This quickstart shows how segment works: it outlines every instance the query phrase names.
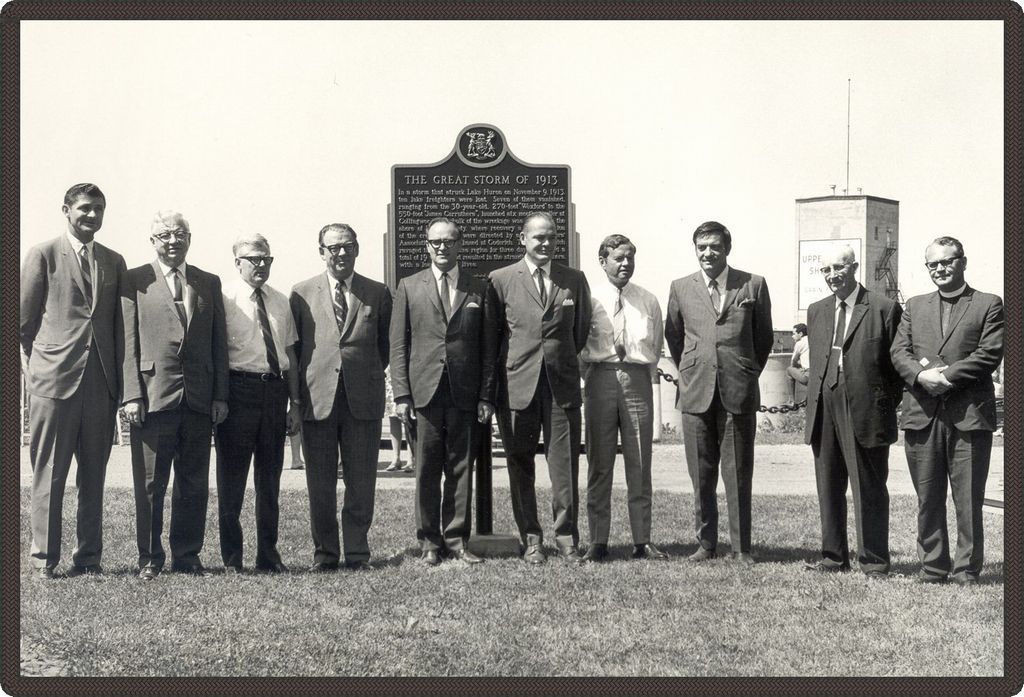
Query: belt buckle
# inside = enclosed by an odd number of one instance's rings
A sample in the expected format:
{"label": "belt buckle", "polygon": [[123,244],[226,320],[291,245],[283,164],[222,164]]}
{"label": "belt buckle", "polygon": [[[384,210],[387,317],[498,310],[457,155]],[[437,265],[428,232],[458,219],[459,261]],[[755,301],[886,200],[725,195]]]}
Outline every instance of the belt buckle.
{"label": "belt buckle", "polygon": [[259,376],[260,381],[263,382],[268,382],[274,377],[273,374],[269,373],[261,373]]}

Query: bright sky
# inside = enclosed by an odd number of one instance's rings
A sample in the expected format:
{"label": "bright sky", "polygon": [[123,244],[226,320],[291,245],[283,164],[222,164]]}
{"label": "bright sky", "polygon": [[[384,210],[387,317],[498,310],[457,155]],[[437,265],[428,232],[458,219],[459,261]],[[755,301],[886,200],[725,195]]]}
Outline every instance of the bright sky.
{"label": "bright sky", "polygon": [[570,165],[583,268],[593,283],[604,281],[595,259],[598,242],[609,233],[625,233],[639,246],[636,281],[666,301],[670,280],[696,271],[690,236],[701,221],[719,219],[734,233],[732,265],[765,276],[772,294],[776,328],[789,328],[796,314],[795,198],[830,195],[830,184],[845,188],[847,77],[852,79],[850,191],[900,200],[900,286],[907,297],[933,289],[923,267],[923,247],[937,235],[954,234],[967,246],[969,281],[986,291],[1003,293],[1003,48],[1000,22],[75,22],[21,23],[21,250],[64,231],[61,195],[73,182],[95,181],[109,198],[106,220],[98,239],[122,253],[131,267],[153,259],[148,226],[157,209],[178,208],[190,221],[194,240],[188,260],[220,275],[235,274],[229,245],[241,231],[257,231],[269,238],[276,261],[271,283],[281,289],[324,269],[316,250],[316,232],[327,222],[349,222],[360,234],[359,272],[381,279],[391,164],[431,163],[447,157],[462,126],[490,122],[504,131],[511,152],[528,163]]}

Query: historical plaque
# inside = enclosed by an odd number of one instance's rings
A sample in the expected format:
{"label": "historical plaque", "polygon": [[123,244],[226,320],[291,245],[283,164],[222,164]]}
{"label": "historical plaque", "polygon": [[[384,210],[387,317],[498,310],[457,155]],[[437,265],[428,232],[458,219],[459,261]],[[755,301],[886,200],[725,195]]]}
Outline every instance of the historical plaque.
{"label": "historical plaque", "polygon": [[522,258],[524,251],[517,238],[525,215],[534,211],[545,211],[553,216],[560,234],[554,258],[573,267],[578,265],[578,243],[570,194],[570,168],[566,165],[535,165],[523,162],[511,153],[504,135],[497,127],[487,124],[474,124],[464,128],[458,135],[454,148],[446,158],[434,164],[418,165],[393,165],[392,170],[392,201],[389,207],[389,231],[385,239],[385,276],[393,288],[399,280],[429,266],[429,259],[424,242],[424,224],[434,217],[444,215],[457,222],[462,230],[463,242],[459,257],[460,268],[479,277]]}

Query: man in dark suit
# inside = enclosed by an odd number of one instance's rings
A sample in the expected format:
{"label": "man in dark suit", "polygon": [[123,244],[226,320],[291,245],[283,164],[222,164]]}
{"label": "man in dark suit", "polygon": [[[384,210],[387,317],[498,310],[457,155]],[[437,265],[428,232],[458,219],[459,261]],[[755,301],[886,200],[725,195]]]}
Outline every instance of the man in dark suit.
{"label": "man in dark suit", "polygon": [[105,197],[96,185],[85,183],[72,186],[65,195],[62,211],[67,220],[66,233],[28,250],[21,272],[20,319],[21,366],[29,399],[30,453],[33,471],[31,515],[31,564],[38,578],[51,579],[61,556],[62,511],[64,491],[73,455],[77,461],[76,485],[78,489],[77,542],[68,576],[101,573],[103,490],[106,466],[114,436],[116,406],[120,398],[124,335],[119,303],[127,267],[121,255],[93,240],[103,223]]}
{"label": "man in dark suit", "polygon": [[125,328],[124,413],[131,426],[130,438],[136,506],[139,578],[153,581],[163,568],[166,557],[161,541],[164,497],[172,467],[174,471],[169,542],[173,571],[207,576],[199,556],[204,540],[209,488],[209,466],[212,429],[228,415],[228,367],[225,318],[220,278],[184,262],[191,242],[188,221],[177,211],[158,211],[152,223],[151,240],[158,259],[128,272],[128,290],[123,302]]}
{"label": "man in dark suit", "polygon": [[482,318],[486,284],[463,271],[457,263],[462,234],[456,223],[445,217],[436,218],[426,224],[426,245],[432,266],[399,282],[390,329],[392,389],[399,418],[417,423],[416,456],[416,507],[417,537],[422,547],[422,559],[427,565],[436,566],[444,555],[472,564],[484,561],[466,548],[471,526],[472,468],[482,431],[476,420],[487,416],[485,406],[478,404],[482,370],[493,371],[493,365],[481,365]]}
{"label": "man in dark suit", "polygon": [[718,518],[716,493],[720,460],[728,505],[732,557],[749,564],[754,562],[751,552],[751,495],[756,413],[760,405],[758,378],[765,366],[774,341],[769,292],[763,277],[728,267],[727,257],[731,250],[731,234],[723,224],[711,220],[698,226],[692,237],[700,271],[671,283],[664,338],[679,372],[677,407],[681,412],[686,459],[695,494],[695,518],[699,549],[689,557],[689,561],[703,561],[717,556]]}
{"label": "man in dark suit", "polygon": [[566,562],[579,563],[582,559],[578,550],[578,478],[582,404],[578,355],[586,344],[591,318],[590,290],[583,273],[552,261],[557,237],[554,219],[544,212],[528,215],[519,237],[526,250],[524,259],[490,273],[485,312],[484,365],[495,365],[494,376],[482,385],[482,396],[488,407],[497,404],[498,424],[508,461],[513,512],[524,547],[524,560],[535,565],[545,562],[535,491],[535,451],[541,432],[551,481],[555,539],[558,552]]}
{"label": "man in dark suit", "polygon": [[811,570],[829,572],[849,570],[846,491],[848,481],[852,489],[859,554],[859,568],[870,578],[884,578],[889,570],[889,498],[887,487],[889,446],[897,439],[896,407],[901,385],[888,353],[901,317],[901,307],[891,300],[867,290],[856,281],[857,263],[853,249],[845,245],[826,257],[821,271],[833,295],[809,305],[808,316],[810,366],[809,364],[805,440],[813,449],[822,528],[822,559],[806,567]]}
{"label": "man in dark suit", "polygon": [[[384,372],[389,360],[389,324],[393,307],[388,287],[353,272],[359,249],[356,232],[344,223],[326,225],[319,233],[319,250],[327,271],[293,286],[290,302],[298,336],[296,351],[298,369],[287,374],[299,396],[306,461],[306,476],[309,495],[314,556],[310,572],[337,571],[343,552],[346,569],[370,570],[367,535],[373,518],[377,463],[385,404]],[[344,547],[339,544],[336,489],[339,463],[339,448],[345,490],[341,518]]]}
{"label": "man in dark suit", "polygon": [[[918,554],[922,564],[917,580],[927,583],[943,583],[948,577],[964,586],[977,582],[983,566],[983,530],[982,509],[996,419],[993,374],[1003,357],[1004,311],[1000,297],[974,289],[965,282],[966,258],[962,244],[953,237],[939,237],[925,249],[926,267],[938,291],[909,299],[891,352],[893,363],[908,387],[903,399],[901,424],[910,474],[918,496]],[[955,554],[951,564],[946,517],[947,479],[952,490],[958,530]]]}

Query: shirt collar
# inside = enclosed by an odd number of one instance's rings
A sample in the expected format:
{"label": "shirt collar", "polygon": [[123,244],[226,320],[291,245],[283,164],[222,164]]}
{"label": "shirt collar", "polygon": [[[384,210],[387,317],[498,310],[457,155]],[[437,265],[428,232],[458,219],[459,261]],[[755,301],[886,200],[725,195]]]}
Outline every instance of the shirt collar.
{"label": "shirt collar", "polygon": [[539,268],[543,269],[546,275],[550,277],[551,262],[549,261],[539,267],[527,256],[524,256],[524,260],[530,272],[531,277],[536,275],[536,270]]}
{"label": "shirt collar", "polygon": [[954,291],[947,292],[940,290],[938,291],[941,297],[949,299],[954,299],[959,297],[965,292],[967,285],[965,282],[960,288]]}
{"label": "shirt collar", "polygon": [[[172,270],[172,267],[165,265],[163,261],[158,258],[157,261],[161,269],[164,276],[165,277],[169,276]],[[176,267],[187,279],[186,272],[186,262],[183,261],[181,264]]]}
{"label": "shirt collar", "polygon": [[84,245],[88,250],[91,256],[93,253],[93,239],[86,243],[82,242],[72,234],[70,232],[66,232],[67,238],[76,254],[81,255],[81,249]]}
{"label": "shirt collar", "polygon": [[[606,277],[607,284],[611,291],[618,294],[620,289]],[[622,294],[625,295],[630,288],[632,284],[628,281],[621,289]]]}
{"label": "shirt collar", "polygon": [[330,288],[334,290],[339,280],[345,283],[346,290],[351,291],[352,285],[352,279],[354,275],[354,270],[345,278],[341,279],[336,279],[331,275],[329,271],[325,271]]}
{"label": "shirt collar", "polygon": [[[717,281],[719,289],[724,291],[726,287],[729,268],[727,264],[723,270],[714,280]],[[706,273],[703,269],[701,269],[704,285],[708,288],[712,279]]]}
{"label": "shirt collar", "polygon": [[[457,284],[459,273],[459,267],[457,264],[450,270],[447,273],[450,284]],[[430,267],[436,282],[440,282],[442,272],[432,263]]]}
{"label": "shirt collar", "polygon": [[854,290],[847,296],[845,300],[840,300],[840,297],[834,295],[835,304],[835,308],[838,309],[841,302],[845,302],[848,307],[855,305],[864,287],[858,282]]}
{"label": "shirt collar", "polygon": [[[237,299],[241,298],[252,299],[255,288],[247,283],[240,276],[236,276],[230,283],[225,286],[227,289],[230,297]],[[262,293],[265,298],[269,296],[270,285],[265,283],[262,287]]]}

